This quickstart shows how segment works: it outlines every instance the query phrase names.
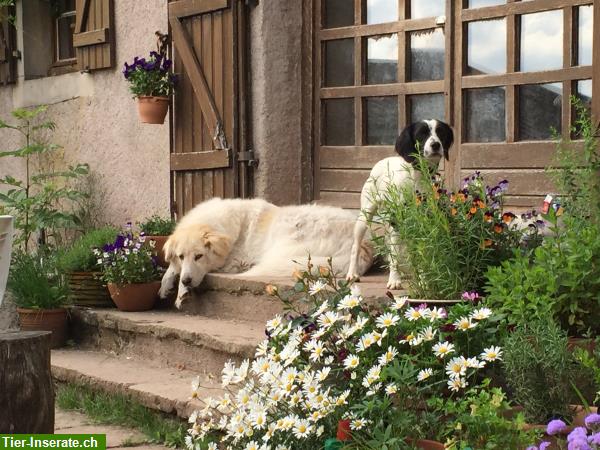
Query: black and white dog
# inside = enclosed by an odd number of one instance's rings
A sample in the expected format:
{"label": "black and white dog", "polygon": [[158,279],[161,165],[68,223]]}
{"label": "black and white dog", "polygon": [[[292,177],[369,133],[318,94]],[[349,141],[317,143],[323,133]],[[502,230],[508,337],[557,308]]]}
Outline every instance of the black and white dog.
{"label": "black and white dog", "polygon": [[[378,192],[384,192],[390,184],[400,187],[408,183],[419,183],[420,173],[415,169],[417,161],[415,155],[417,149],[429,164],[432,169],[437,169],[441,158],[449,159],[449,150],[453,143],[454,138],[452,130],[448,124],[437,120],[424,120],[412,124],[405,128],[398,137],[395,145],[395,149],[399,156],[389,157],[378,162],[371,171],[368,179],[362,188],[360,211],[359,216],[354,228],[354,242],[352,247],[350,265],[347,275],[347,279],[359,279],[358,266],[360,246],[368,227],[367,223],[376,214],[378,207]],[[397,269],[398,263],[392,259],[390,263],[390,273],[387,285],[388,289],[399,289],[401,285],[401,279]],[[393,246],[397,246],[399,242],[389,242]],[[393,233],[390,240],[395,241]]]}

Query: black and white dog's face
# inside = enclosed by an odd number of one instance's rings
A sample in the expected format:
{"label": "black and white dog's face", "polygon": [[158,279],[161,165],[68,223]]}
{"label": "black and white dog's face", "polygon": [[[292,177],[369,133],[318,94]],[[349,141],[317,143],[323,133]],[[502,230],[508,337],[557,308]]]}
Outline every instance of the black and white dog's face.
{"label": "black and white dog's face", "polygon": [[438,164],[442,156],[447,160],[449,159],[449,150],[453,143],[454,139],[453,132],[449,125],[443,122],[436,120],[422,120],[406,127],[401,133],[397,139],[395,147],[396,152],[408,162],[414,164],[416,160],[415,155],[417,151],[433,166]]}

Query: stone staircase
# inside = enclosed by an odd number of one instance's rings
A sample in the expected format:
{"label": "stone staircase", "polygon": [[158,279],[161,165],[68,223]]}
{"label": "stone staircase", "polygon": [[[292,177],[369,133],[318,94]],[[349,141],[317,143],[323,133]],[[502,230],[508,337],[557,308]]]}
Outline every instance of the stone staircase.
{"label": "stone staircase", "polygon": [[[148,407],[185,418],[202,404],[197,400],[190,400],[191,382],[198,375],[201,380],[200,398],[221,395],[220,376],[224,362],[231,360],[238,363],[253,356],[256,345],[265,338],[264,329],[265,322],[284,310],[280,302],[264,293],[265,286],[270,283],[282,288],[290,288],[294,283],[289,279],[262,280],[210,274],[206,277],[204,290],[195,298],[186,304],[183,310],[156,310],[145,312],[123,312],[115,309],[75,307],[71,308],[71,322],[72,346],[52,351],[51,359],[53,375],[57,381],[86,384],[104,391],[129,395]],[[361,287],[364,295],[371,301],[379,301],[385,294],[385,278],[382,274],[364,278]]]}

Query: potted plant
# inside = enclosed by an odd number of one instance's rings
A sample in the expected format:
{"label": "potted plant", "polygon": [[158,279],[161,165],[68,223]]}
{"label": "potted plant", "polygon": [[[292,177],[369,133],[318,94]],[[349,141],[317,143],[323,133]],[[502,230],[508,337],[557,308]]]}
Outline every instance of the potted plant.
{"label": "potted plant", "polygon": [[40,250],[36,252],[28,252],[16,251],[13,255],[7,286],[17,307],[21,330],[34,330],[51,331],[51,347],[56,348],[65,344],[67,332],[67,312],[64,307],[68,300],[69,289],[64,275],[57,270],[56,255],[50,251]]}
{"label": "potted plant", "polygon": [[130,84],[130,90],[134,96],[138,101],[138,110],[140,118],[143,123],[156,124],[163,124],[169,105],[169,97],[175,84],[176,79],[174,75],[169,72],[172,65],[172,61],[168,59],[165,55],[152,51],[148,59],[142,58],[136,56],[132,64],[125,63],[123,73],[126,79]]}
{"label": "potted plant", "polygon": [[110,295],[119,310],[126,311],[142,311],[151,309],[155,304],[160,285],[158,272],[152,245],[145,245],[146,236],[134,235],[129,227],[126,232],[118,235],[115,241],[111,244],[106,245],[101,249],[95,249],[94,253],[98,258],[101,267],[102,279],[107,282]]}
{"label": "potted plant", "polygon": [[157,215],[153,215],[138,224],[141,232],[145,234],[147,239],[155,241],[155,250],[157,255],[158,263],[161,267],[167,268],[168,264],[164,258],[163,248],[168,238],[173,231],[176,224],[174,220],[169,218],[170,219],[163,218]]}
{"label": "potted plant", "polygon": [[115,237],[119,232],[115,227],[105,227],[87,232],[74,241],[70,247],[61,254],[58,261],[59,267],[67,276],[73,304],[82,306],[101,307],[114,306],[105,283],[100,278],[99,258],[94,254],[93,249],[103,246],[114,241]]}

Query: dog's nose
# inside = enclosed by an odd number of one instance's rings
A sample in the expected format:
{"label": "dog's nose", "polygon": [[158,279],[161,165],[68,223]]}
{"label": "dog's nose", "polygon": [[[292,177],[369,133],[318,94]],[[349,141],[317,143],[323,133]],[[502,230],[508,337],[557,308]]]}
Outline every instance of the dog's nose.
{"label": "dog's nose", "polygon": [[184,286],[189,286],[192,282],[192,278],[190,277],[185,277],[187,278],[183,278],[181,281]]}
{"label": "dog's nose", "polygon": [[441,144],[439,142],[435,141],[436,142],[432,142],[431,145],[432,150],[437,152],[438,151],[440,150],[441,146]]}

